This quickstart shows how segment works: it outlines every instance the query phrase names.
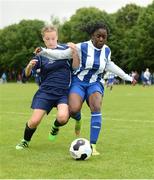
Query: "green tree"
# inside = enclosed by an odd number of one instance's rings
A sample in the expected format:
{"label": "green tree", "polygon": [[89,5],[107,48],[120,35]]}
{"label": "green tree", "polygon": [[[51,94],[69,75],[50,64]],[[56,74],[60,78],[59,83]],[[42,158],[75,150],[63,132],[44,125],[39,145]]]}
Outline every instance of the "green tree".
{"label": "green tree", "polygon": [[154,21],[153,23],[154,15],[154,3],[143,9],[140,14],[138,18],[138,20],[135,26],[134,26],[128,31],[127,32],[125,36],[125,46],[123,54],[123,58],[125,58],[125,61],[123,61],[123,66],[127,66],[130,70],[132,69],[137,70],[140,72],[144,70],[148,67],[149,67],[151,71],[154,71],[154,45],[153,47],[154,41]]}
{"label": "green tree", "polygon": [[0,31],[0,68],[1,66],[0,72],[4,71],[13,71],[11,70],[20,71],[26,65],[32,55],[35,48],[41,45],[42,45],[42,40],[40,31],[43,26],[44,26],[44,22],[43,21],[35,20],[22,20],[19,24],[15,24],[7,27]]}
{"label": "green tree", "polygon": [[145,8],[144,12],[140,15],[137,26],[138,27],[138,31],[136,33],[136,42],[135,42],[138,47],[137,50],[137,55],[135,60],[135,64],[138,64],[138,68],[141,68],[145,70],[145,68],[149,67],[151,71],[154,71],[154,0],[153,3],[146,8]]}
{"label": "green tree", "polygon": [[110,16],[105,12],[93,7],[89,7],[91,8],[82,8],[78,9],[74,15],[72,17],[71,15],[70,21],[67,21],[61,26],[60,31],[60,41],[65,42],[71,41],[77,43],[77,42],[81,42],[89,39],[89,37],[87,33],[85,32],[83,32],[82,28],[88,24],[91,25],[95,22],[98,21],[104,22],[109,28],[109,29],[113,29],[109,26],[112,24],[111,21]]}
{"label": "green tree", "polygon": [[133,68],[133,61],[131,51],[134,51],[134,42],[135,36],[134,38],[134,33],[132,33],[132,29],[135,27],[138,20],[140,14],[143,10],[142,8],[138,6],[133,4],[129,4],[122,8],[116,13],[114,14],[115,22],[115,30],[111,40],[112,56],[115,62],[126,71],[131,71],[135,66]]}
{"label": "green tree", "polygon": [[60,22],[59,18],[53,15],[51,15],[50,20],[51,20],[51,24],[56,27],[58,28],[60,26]]}

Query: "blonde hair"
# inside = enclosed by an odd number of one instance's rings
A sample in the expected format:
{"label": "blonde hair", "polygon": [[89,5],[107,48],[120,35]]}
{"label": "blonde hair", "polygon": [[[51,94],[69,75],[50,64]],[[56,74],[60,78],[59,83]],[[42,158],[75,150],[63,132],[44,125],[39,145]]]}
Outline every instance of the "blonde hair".
{"label": "blonde hair", "polygon": [[44,26],[41,31],[41,32],[42,38],[46,32],[56,32],[57,33],[58,32],[56,27],[49,25],[45,26]]}

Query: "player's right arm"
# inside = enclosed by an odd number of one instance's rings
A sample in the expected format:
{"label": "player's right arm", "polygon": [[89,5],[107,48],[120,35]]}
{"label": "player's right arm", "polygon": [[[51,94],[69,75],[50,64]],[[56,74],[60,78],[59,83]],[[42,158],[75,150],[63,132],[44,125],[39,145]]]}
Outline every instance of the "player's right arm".
{"label": "player's right arm", "polygon": [[33,68],[37,63],[39,61],[36,59],[32,59],[28,64],[25,69],[25,76],[28,77],[30,76]]}
{"label": "player's right arm", "polygon": [[72,53],[72,57],[73,61],[72,62],[72,66],[73,70],[77,70],[79,68],[80,64],[80,60],[78,52],[78,48],[77,45],[71,42],[70,42],[66,44],[70,47],[68,48],[71,48]]}

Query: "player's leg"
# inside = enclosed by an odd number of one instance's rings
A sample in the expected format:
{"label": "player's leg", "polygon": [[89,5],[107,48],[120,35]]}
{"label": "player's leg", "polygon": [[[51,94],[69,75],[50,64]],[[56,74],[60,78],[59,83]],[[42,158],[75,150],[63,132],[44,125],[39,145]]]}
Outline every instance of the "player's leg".
{"label": "player's leg", "polygon": [[34,110],[31,117],[27,123],[26,124],[24,132],[24,137],[22,141],[18,144],[17,143],[16,149],[23,149],[27,147],[28,147],[28,145],[33,135],[36,130],[37,127],[40,123],[42,119],[46,112],[45,110],[39,109],[34,109]]}
{"label": "player's leg", "polygon": [[75,118],[75,130],[74,128],[76,136],[80,136],[81,127],[82,123],[81,118],[81,111],[80,111],[76,113],[71,116],[74,120]]}
{"label": "player's leg", "polygon": [[55,140],[56,136],[58,133],[60,127],[65,125],[68,121],[69,117],[69,113],[68,104],[64,104],[65,103],[61,104],[58,104],[57,107],[57,115],[56,119],[53,124],[51,128],[51,130],[49,134],[49,140]]}
{"label": "player's leg", "polygon": [[85,98],[85,88],[84,84],[77,80],[78,79],[73,79],[73,82],[70,89],[69,96],[69,107],[70,115],[74,120],[75,118],[75,132],[76,136],[79,136],[80,135],[81,125],[81,108]]}
{"label": "player's leg", "polygon": [[70,114],[73,119],[75,119],[75,132],[76,136],[79,136],[80,135],[81,127],[81,109],[83,102],[83,98],[80,98],[82,97],[78,94],[73,92],[71,94],[70,92],[69,99],[69,106]]}
{"label": "player's leg", "polygon": [[92,156],[93,155],[99,155],[99,153],[96,149],[96,144],[100,133],[102,121],[101,107],[102,103],[102,97],[104,90],[103,86],[97,83],[94,85],[89,87],[88,90],[88,101],[91,112],[91,120],[90,137],[90,142],[92,146],[93,150]]}

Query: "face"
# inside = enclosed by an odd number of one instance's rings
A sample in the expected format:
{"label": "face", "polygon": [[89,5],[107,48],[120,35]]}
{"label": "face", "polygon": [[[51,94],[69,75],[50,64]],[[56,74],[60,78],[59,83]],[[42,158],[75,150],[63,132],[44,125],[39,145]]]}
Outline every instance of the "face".
{"label": "face", "polygon": [[105,29],[99,28],[101,29],[96,30],[93,34],[91,40],[92,38],[92,42],[95,47],[99,49],[101,49],[106,42],[107,40],[107,30]]}
{"label": "face", "polygon": [[57,47],[58,36],[56,31],[51,31],[53,32],[45,32],[43,38],[43,40],[47,48],[52,49]]}

